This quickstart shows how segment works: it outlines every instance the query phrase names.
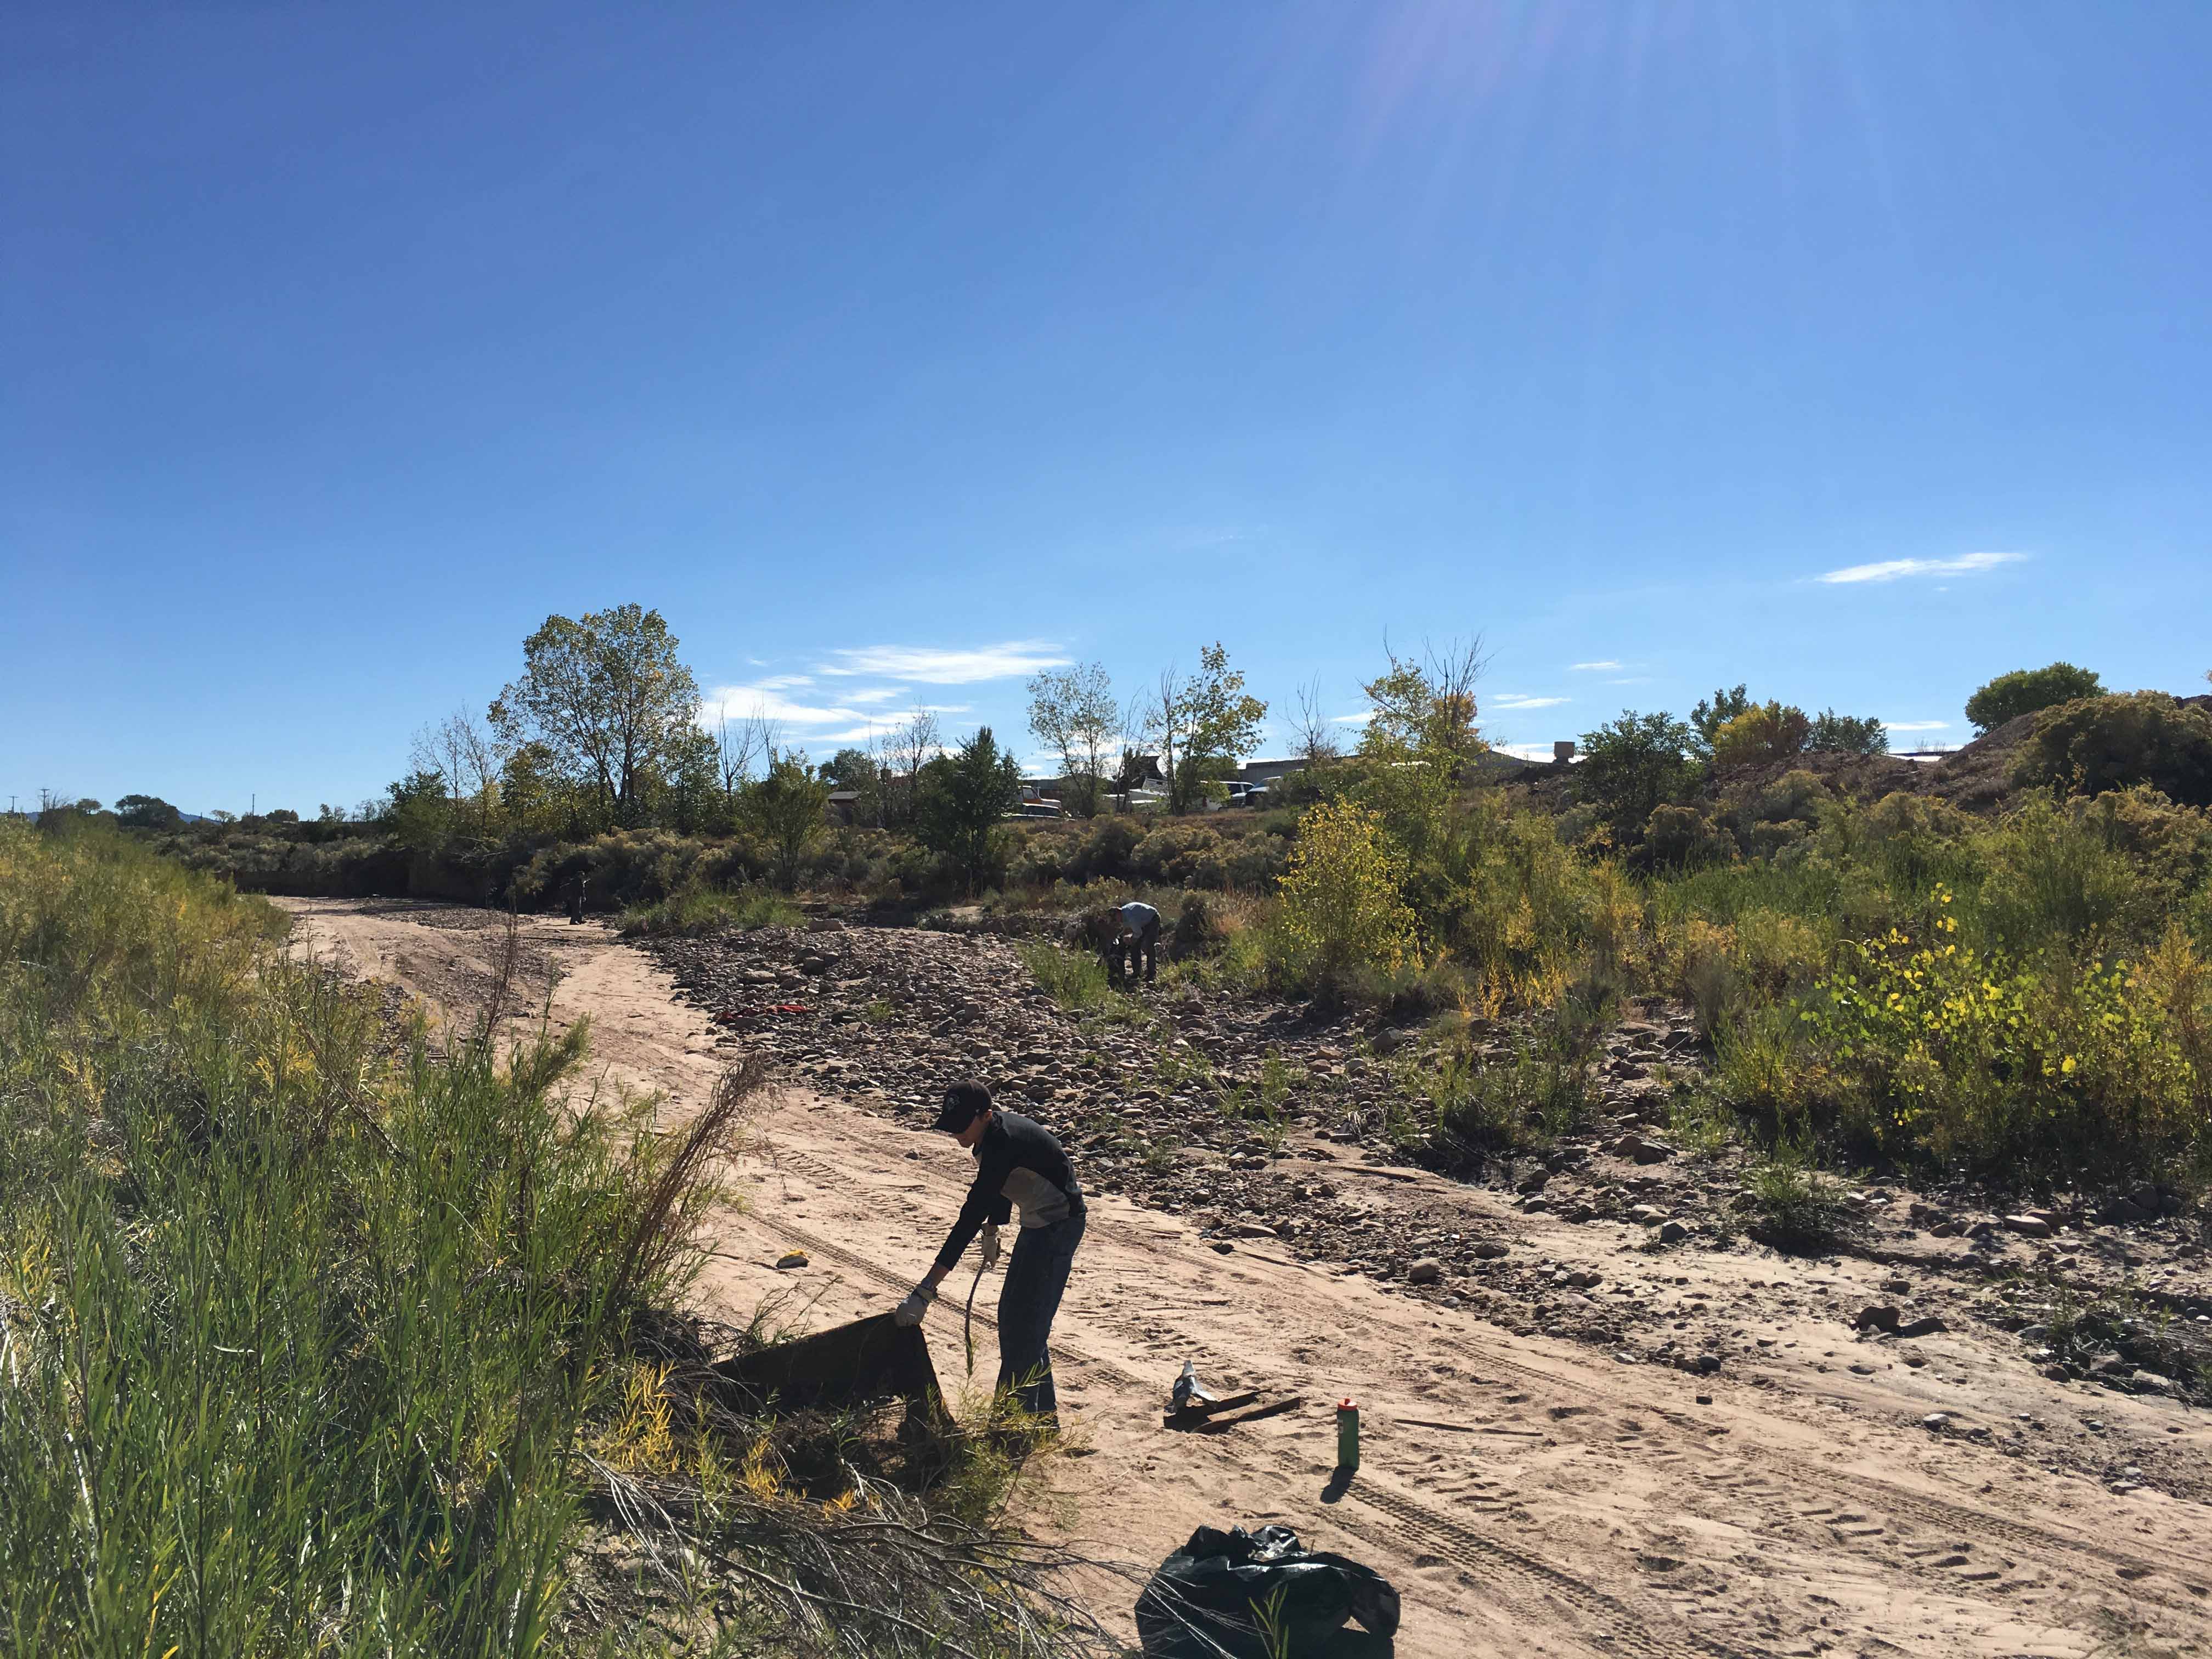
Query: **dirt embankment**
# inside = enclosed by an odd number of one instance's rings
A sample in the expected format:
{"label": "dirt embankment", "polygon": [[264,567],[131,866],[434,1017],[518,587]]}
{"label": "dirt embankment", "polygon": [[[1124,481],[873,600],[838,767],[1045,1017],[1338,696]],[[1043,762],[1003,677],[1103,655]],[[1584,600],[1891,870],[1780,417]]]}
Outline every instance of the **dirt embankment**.
{"label": "dirt embankment", "polygon": [[[1216,1096],[1141,1045],[1203,1042],[1258,1012],[1169,1008],[1157,1036],[1089,1036],[1032,993],[1017,960],[997,941],[916,934],[789,934],[674,960],[690,984],[594,925],[523,924],[559,1024],[589,1013],[609,1080],[665,1091],[672,1115],[702,1097],[733,1044],[773,1048],[802,1085],[769,1121],[747,1210],[720,1223],[705,1297],[742,1319],[768,1294],[807,1302],[816,1324],[886,1307],[927,1266],[964,1188],[965,1159],[914,1124],[945,1070],[978,1071],[1069,1137],[1099,1198],[1054,1345],[1078,1453],[1047,1462],[1032,1522],[1126,1561],[1154,1562],[1200,1522],[1282,1521],[1379,1567],[1405,1592],[1401,1654],[1802,1655],[1886,1651],[1987,1655],[2212,1651],[2212,1441],[2203,1414],[2172,1398],[2043,1376],[2021,1334],[2001,1328],[2069,1275],[2160,1273],[2176,1318],[2206,1286],[2170,1223],[2081,1225],[1981,1245],[1898,1193],[1865,1194],[1878,1254],[1799,1261],[1710,1225],[1722,1181],[1680,1152],[1647,1164],[1595,1146],[1537,1194],[1468,1187],[1377,1158],[1367,1136],[1371,1060],[1330,1032],[1272,1032],[1310,1100],[1278,1135],[1223,1116]],[[346,968],[464,1009],[486,979],[495,919],[447,908],[295,902],[302,940]],[[1164,1428],[1161,1401],[1184,1358],[1211,1384],[1255,1386],[1291,1409],[1208,1435]],[[1622,1036],[1616,1115],[1629,1115],[1670,1051],[1664,1018]],[[1364,1408],[1365,1462],[1348,1489],[1334,1482],[1334,1401],[1349,1394]],[[1946,1328],[1909,1339],[1854,1327],[1870,1304],[1940,1317]],[[927,1327],[941,1374],[964,1376],[957,1306],[940,1305]],[[1685,1227],[1676,1243],[1618,1202],[1632,1195]],[[979,1377],[990,1370],[989,1285],[978,1299]],[[1116,1137],[1158,1142],[1163,1123],[1182,1145],[1151,1158]],[[771,1265],[794,1245],[811,1257],[796,1273]],[[1247,1066],[1225,1035],[1216,1074]],[[2026,1287],[2006,1315],[1989,1289]],[[801,1014],[714,1014],[784,1006]]]}

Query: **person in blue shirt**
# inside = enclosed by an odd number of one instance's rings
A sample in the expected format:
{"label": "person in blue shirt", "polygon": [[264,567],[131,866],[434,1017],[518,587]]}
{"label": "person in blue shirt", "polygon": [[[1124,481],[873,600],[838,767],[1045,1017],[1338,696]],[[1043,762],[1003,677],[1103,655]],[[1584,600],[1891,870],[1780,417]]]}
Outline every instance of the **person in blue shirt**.
{"label": "person in blue shirt", "polygon": [[1018,1209],[1021,1225],[1001,1289],[998,1317],[1000,1353],[997,1390],[1014,1396],[1028,1413],[1056,1425],[1056,1400],[1048,1340],[1086,1222],[1083,1194],[1065,1151],[1052,1133],[1028,1117],[995,1109],[986,1086],[967,1080],[947,1088],[934,1127],[971,1151],[978,1172],[933,1267],[897,1308],[895,1317],[902,1326],[920,1323],[939,1285],[980,1231],[984,1267],[994,1265],[1000,1255],[999,1229]]}

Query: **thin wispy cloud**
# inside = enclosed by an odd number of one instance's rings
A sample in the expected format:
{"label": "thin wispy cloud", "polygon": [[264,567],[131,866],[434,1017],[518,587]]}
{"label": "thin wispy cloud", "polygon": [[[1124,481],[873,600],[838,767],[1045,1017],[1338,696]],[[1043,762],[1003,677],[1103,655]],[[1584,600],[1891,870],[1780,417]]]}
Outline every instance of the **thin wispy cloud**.
{"label": "thin wispy cloud", "polygon": [[1373,711],[1370,710],[1333,717],[1332,723],[1337,723],[1351,725],[1365,725],[1373,719]]}
{"label": "thin wispy cloud", "polygon": [[1251,528],[1234,526],[1185,526],[1169,532],[1167,538],[1169,545],[1179,551],[1194,551],[1252,540],[1256,533]]}
{"label": "thin wispy cloud", "polygon": [[872,718],[866,711],[837,704],[814,704],[795,701],[785,696],[791,677],[781,676],[758,682],[713,688],[702,701],[698,718],[701,724],[712,729],[726,719],[732,722],[757,717],[797,727],[864,726]]}
{"label": "thin wispy cloud", "polygon": [[1624,665],[1620,661],[1607,659],[1577,662],[1571,665],[1571,672],[1598,672],[1620,670]]}
{"label": "thin wispy cloud", "polygon": [[1561,696],[1535,696],[1519,694],[1503,694],[1490,700],[1490,707],[1495,710],[1506,711],[1541,708],[1558,706],[1571,700]]}
{"label": "thin wispy cloud", "polygon": [[1905,721],[1884,720],[1882,724],[1887,731],[1893,732],[1927,732],[1949,729],[1950,722],[1940,720],[1934,720]]}
{"label": "thin wispy cloud", "polygon": [[1985,551],[1940,559],[1909,558],[1882,561],[1848,567],[1822,574],[1814,580],[1827,585],[1884,582],[1912,577],[1961,575],[1983,573],[2009,563],[2025,561],[2028,556],[2020,552]]}
{"label": "thin wispy cloud", "polygon": [[833,660],[817,666],[817,672],[836,677],[869,676],[927,684],[964,684],[1032,674],[1042,669],[1068,665],[1073,660],[1061,648],[1048,642],[1030,641],[969,648],[885,645],[837,650],[830,653]]}
{"label": "thin wispy cloud", "polygon": [[866,704],[880,703],[906,696],[905,689],[898,687],[878,687],[854,690],[845,695],[845,700],[852,702]]}

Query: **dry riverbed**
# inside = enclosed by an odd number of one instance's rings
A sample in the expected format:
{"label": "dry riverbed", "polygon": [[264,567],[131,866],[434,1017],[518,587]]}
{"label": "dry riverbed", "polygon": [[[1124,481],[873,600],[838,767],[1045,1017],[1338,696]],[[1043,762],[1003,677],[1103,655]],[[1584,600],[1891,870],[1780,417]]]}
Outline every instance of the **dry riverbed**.
{"label": "dry riverbed", "polygon": [[[779,1292],[817,1326],[887,1306],[925,1267],[963,1192],[965,1159],[921,1126],[946,1076],[978,1073],[1069,1139],[1097,1202],[1054,1346],[1078,1453],[1045,1462],[1031,1522],[1128,1562],[1154,1562],[1200,1522],[1283,1521],[1385,1571],[1405,1593],[1404,1655],[1955,1653],[1959,1655],[2212,1652],[2212,1438],[2206,1413],[2178,1397],[2212,1310],[2195,1220],[2155,1213],[1985,1207],[1972,1194],[1860,1189],[1847,1251],[1816,1259],[1777,1254],[1747,1231],[1735,1164],[1669,1144],[1667,1099],[1698,1062],[1686,1021],[1654,1005],[1614,1034],[1605,1058],[1603,1120],[1549,1155],[1470,1185],[1395,1162],[1380,1136],[1405,1036],[1218,999],[1152,993],[1146,1025],[1086,1024],[1051,1004],[1003,939],[908,929],[783,930],[638,948],[592,924],[524,919],[528,989],[561,1025],[588,1014],[608,1082],[660,1091],[679,1117],[739,1048],[773,1053],[794,1085],[744,1176],[749,1202],[718,1223],[708,1310],[741,1319]],[[449,1011],[480,1006],[501,922],[483,911],[387,902],[288,901],[302,947]],[[1184,1358],[1212,1385],[1254,1387],[1288,1409],[1209,1435],[1164,1428],[1160,1403]],[[1337,1398],[1361,1401],[1367,1455],[1348,1490],[1331,1483]],[[944,1305],[927,1326],[941,1375],[964,1376],[957,1306]],[[979,1378],[990,1370],[989,1285],[978,1299]]]}

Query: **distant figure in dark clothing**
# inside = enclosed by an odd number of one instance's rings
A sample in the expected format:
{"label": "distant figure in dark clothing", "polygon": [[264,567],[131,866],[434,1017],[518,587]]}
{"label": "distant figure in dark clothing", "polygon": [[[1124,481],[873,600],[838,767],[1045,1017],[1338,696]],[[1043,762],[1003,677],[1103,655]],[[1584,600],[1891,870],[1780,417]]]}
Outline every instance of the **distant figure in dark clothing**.
{"label": "distant figure in dark clothing", "polygon": [[567,899],[569,919],[572,924],[580,924],[584,920],[584,910],[586,880],[583,873],[578,872],[571,878],[567,889]]}
{"label": "distant figure in dark clothing", "polygon": [[934,1127],[973,1152],[978,1173],[946,1242],[927,1274],[896,1310],[900,1324],[921,1322],[939,1285],[981,1230],[983,1266],[994,1265],[1000,1255],[998,1231],[1017,1206],[1021,1212],[1020,1231],[1008,1266],[999,1304],[1000,1364],[997,1390],[1015,1396],[1027,1412],[1056,1424],[1056,1395],[1049,1361],[1048,1336],[1085,1224],[1085,1200],[1066,1153],[1054,1136],[1028,1117],[996,1110],[984,1085],[969,1081],[948,1088]]}

